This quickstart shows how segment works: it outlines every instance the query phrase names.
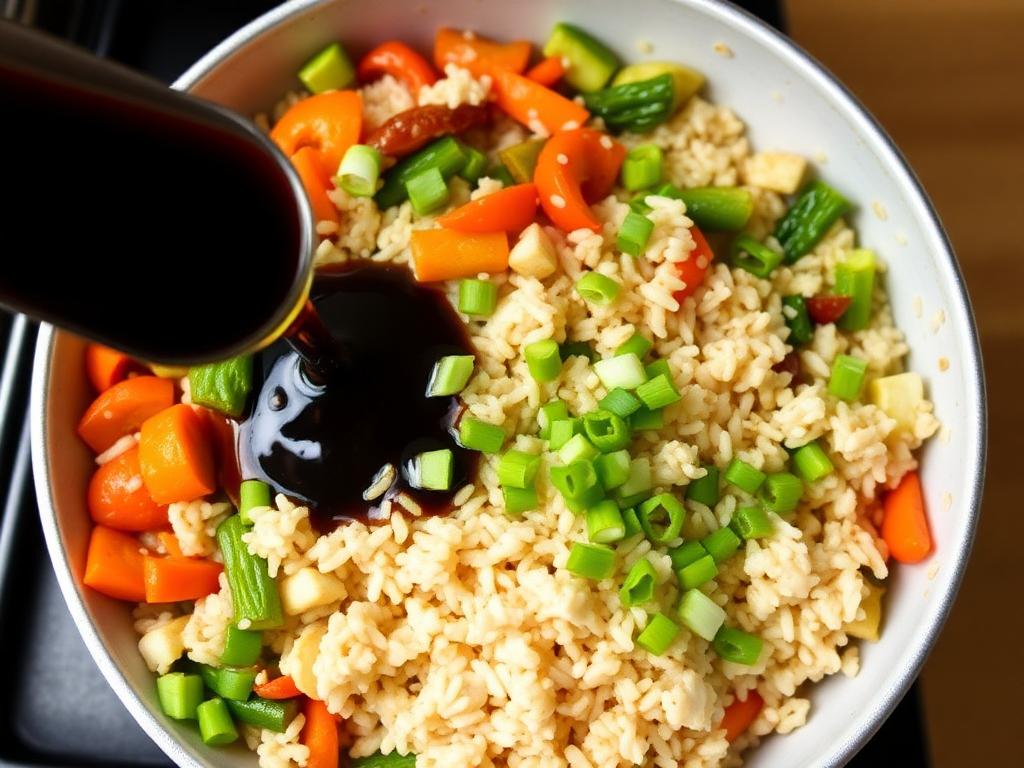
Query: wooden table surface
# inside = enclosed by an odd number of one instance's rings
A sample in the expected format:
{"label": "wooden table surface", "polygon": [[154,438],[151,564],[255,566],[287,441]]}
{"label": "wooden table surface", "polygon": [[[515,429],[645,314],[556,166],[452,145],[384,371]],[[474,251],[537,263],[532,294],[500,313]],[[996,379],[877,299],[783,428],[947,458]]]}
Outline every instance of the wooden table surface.
{"label": "wooden table surface", "polygon": [[790,34],[845,82],[887,128],[920,177],[946,225],[966,277],[982,339],[989,399],[989,455],[982,520],[968,572],[953,613],[922,677],[935,768],[1024,764],[1019,741],[1021,731],[1020,685],[1024,678],[1018,658],[1024,639],[1024,581],[1020,554],[1024,546],[1024,514],[1016,491],[1024,476],[1018,465],[1024,431],[1024,393],[1018,379],[1024,371],[1024,186],[1024,0],[787,0]]}

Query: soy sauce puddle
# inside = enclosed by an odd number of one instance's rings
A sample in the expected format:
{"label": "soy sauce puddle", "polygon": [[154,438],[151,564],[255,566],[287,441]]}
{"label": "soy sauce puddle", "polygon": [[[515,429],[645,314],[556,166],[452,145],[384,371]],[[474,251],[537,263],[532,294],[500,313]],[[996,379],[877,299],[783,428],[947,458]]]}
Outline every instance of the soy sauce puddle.
{"label": "soy sauce puddle", "polygon": [[[427,398],[424,393],[435,362],[446,354],[474,354],[463,324],[441,291],[415,284],[407,269],[363,262],[317,275],[310,298],[320,325],[317,333],[303,334],[300,347],[307,358],[329,344],[335,357],[344,349],[344,357],[307,376],[302,356],[282,341],[265,350],[257,359],[258,390],[248,418],[239,427],[239,456],[243,477],[261,479],[297,502],[310,507],[312,521],[322,532],[345,520],[382,521],[382,501],[407,493],[428,515],[449,511],[454,493],[476,475],[477,453],[459,448],[451,433],[460,408],[455,397]],[[443,448],[451,449],[455,460],[450,492],[420,490],[413,485],[412,462],[418,453]],[[395,470],[394,480],[382,495],[367,502],[362,496],[389,463]]]}

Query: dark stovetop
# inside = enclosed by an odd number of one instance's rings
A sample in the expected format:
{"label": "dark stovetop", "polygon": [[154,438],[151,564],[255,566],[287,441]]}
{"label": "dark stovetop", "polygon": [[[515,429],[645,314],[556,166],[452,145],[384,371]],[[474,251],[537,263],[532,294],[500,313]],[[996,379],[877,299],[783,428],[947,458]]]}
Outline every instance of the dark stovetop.
{"label": "dark stovetop", "polygon": [[[5,690],[0,699],[0,767],[47,766],[51,768],[161,766],[172,765],[129,716],[96,669],[66,609],[44,549],[32,487],[26,413],[31,352],[35,336],[34,324],[0,313],[0,339],[6,354],[0,379],[0,478],[10,478],[0,482],[0,557],[0,658],[5,659]],[[219,40],[276,3],[265,0],[3,0],[0,10],[169,82]],[[926,768],[928,764],[919,694],[916,685],[879,733],[850,766],[890,765],[897,754],[902,768]],[[744,4],[780,28],[783,22],[776,2],[753,0]]]}

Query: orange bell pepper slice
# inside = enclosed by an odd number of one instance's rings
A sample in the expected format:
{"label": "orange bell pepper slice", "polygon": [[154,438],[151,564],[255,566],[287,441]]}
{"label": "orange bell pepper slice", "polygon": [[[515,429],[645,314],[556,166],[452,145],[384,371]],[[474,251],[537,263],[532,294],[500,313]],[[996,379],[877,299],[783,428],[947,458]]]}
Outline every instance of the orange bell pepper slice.
{"label": "orange bell pepper slice", "polygon": [[305,99],[292,106],[273,127],[270,133],[271,138],[287,156],[291,157],[304,147],[311,147],[318,152],[325,167],[331,172],[337,169],[347,149],[359,141],[362,125],[362,102],[358,92],[350,90],[324,92]]}
{"label": "orange bell pepper slice", "polygon": [[362,58],[357,69],[358,78],[362,82],[369,82],[386,74],[390,74],[406,85],[414,97],[418,94],[421,87],[434,84],[438,76],[426,59],[403,42],[389,41],[377,46]]}
{"label": "orange bell pepper slice", "polygon": [[532,50],[530,41],[518,41],[502,44],[468,31],[463,31],[450,28],[440,28],[435,35],[434,62],[439,71],[444,71],[446,64],[453,63],[468,70],[476,77],[490,73],[491,68],[496,67],[516,73],[523,73],[528,65]]}
{"label": "orange bell pepper slice", "polygon": [[745,700],[735,699],[726,709],[719,727],[726,729],[726,739],[730,742],[734,741],[748,729],[760,712],[764,704],[763,699],[756,690],[749,690]]}
{"label": "orange bell pepper slice", "polygon": [[540,127],[549,134],[576,129],[584,125],[589,118],[589,113],[583,106],[536,82],[509,70],[492,67],[488,70],[493,80],[493,89],[498,107],[514,119],[536,133]]}
{"label": "orange bell pepper slice", "polygon": [[338,722],[334,715],[329,712],[324,702],[307,698],[303,710],[305,720],[300,739],[309,751],[306,768],[338,768],[340,744],[338,730]]}
{"label": "orange bell pepper slice", "polygon": [[302,695],[302,693],[295,684],[293,679],[289,676],[283,675],[260,685],[254,687],[254,693],[261,698],[273,700],[281,700],[295,698]]}
{"label": "orange bell pepper slice", "polygon": [[676,263],[677,274],[686,283],[685,287],[674,293],[676,301],[681,302],[695,291],[703,282],[714,258],[714,254],[702,233],[695,224],[690,230],[696,246],[691,252],[687,260]]}
{"label": "orange bell pepper slice", "polygon": [[311,147],[304,147],[291,156],[291,161],[299,176],[308,197],[313,213],[315,222],[326,221],[336,223],[340,221],[339,212],[326,193],[333,185],[330,175],[324,165],[319,152]]}
{"label": "orange bell pepper slice", "polygon": [[601,226],[588,205],[607,196],[613,187],[626,154],[625,148],[602,132],[587,127],[574,130],[558,133],[550,138],[539,155],[534,177],[543,210],[555,225],[567,232],[583,228],[600,231]]}
{"label": "orange bell pepper slice", "polygon": [[884,513],[881,532],[893,558],[899,562],[911,564],[919,562],[929,555],[933,547],[926,514],[922,490],[918,473],[915,471],[905,474],[896,488],[888,493],[883,502]]}
{"label": "orange bell pepper slice", "polygon": [[526,77],[546,87],[552,87],[558,83],[565,74],[566,70],[561,56],[552,56],[543,60],[533,67],[526,73]]}
{"label": "orange bell pepper slice", "polygon": [[142,424],[139,448],[139,459],[143,480],[154,501],[161,504],[191,501],[211,493],[215,490],[215,462],[206,427],[201,416],[190,405],[178,404],[158,413]]}
{"label": "orange bell pepper slice", "polygon": [[513,234],[520,232],[532,223],[537,209],[538,199],[536,186],[532,182],[513,186],[497,191],[472,201],[438,218],[438,223],[443,227],[465,233],[480,233],[506,232]]}
{"label": "orange bell pepper slice", "polygon": [[509,252],[508,239],[504,232],[481,234],[468,234],[448,229],[414,230],[411,240],[411,253],[415,277],[420,282],[432,282],[474,276],[482,272],[495,273],[504,271],[508,266]]}

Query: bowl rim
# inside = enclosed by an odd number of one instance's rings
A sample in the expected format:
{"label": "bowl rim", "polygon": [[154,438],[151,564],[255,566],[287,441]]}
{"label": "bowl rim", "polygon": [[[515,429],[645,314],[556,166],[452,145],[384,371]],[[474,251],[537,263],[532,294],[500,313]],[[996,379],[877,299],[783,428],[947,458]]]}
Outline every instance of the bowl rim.
{"label": "bowl rim", "polygon": [[[910,662],[890,674],[887,686],[874,700],[874,705],[857,714],[818,765],[843,766],[873,736],[914,682],[950,613],[965,572],[979,521],[987,451],[987,395],[977,326],[962,273],[944,226],[915,172],[877,119],[823,64],[789,38],[749,12],[723,0],[668,0],[691,8],[741,30],[806,75],[854,125],[893,174],[897,187],[910,203],[914,216],[924,223],[931,252],[942,271],[941,282],[952,288],[949,296],[959,316],[965,319],[966,345],[960,349],[967,391],[977,394],[972,412],[966,415],[978,447],[967,456],[974,481],[969,491],[962,536],[940,583],[933,585],[941,591],[924,617],[911,649]],[[152,713],[116,663],[89,616],[63,544],[51,487],[51,472],[47,459],[46,398],[57,331],[52,325],[41,324],[34,357],[30,405],[32,464],[44,538],[66,604],[88,649],[107,682],[141,727],[169,758],[185,768],[203,768],[204,763],[192,745],[181,743]],[[238,49],[283,22],[329,0],[288,0],[241,27],[205,54],[172,83],[174,89],[189,90]]]}

